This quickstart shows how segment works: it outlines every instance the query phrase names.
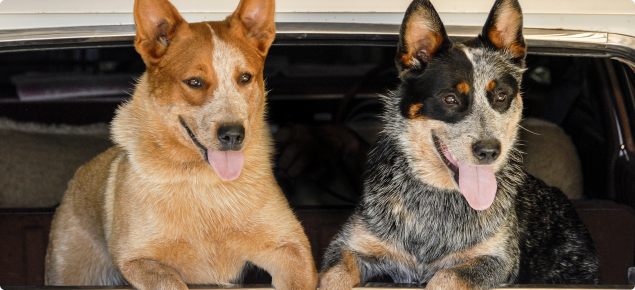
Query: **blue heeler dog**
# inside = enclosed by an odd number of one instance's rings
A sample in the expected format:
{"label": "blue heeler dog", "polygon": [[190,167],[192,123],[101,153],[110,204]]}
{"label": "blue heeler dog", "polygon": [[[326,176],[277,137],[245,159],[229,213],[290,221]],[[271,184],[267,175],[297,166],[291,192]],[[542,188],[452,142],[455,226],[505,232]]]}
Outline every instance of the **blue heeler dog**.
{"label": "blue heeler dog", "polygon": [[599,284],[599,262],[591,237],[570,202],[561,191],[524,172],[520,166],[520,152],[514,149],[523,107],[520,92],[521,79],[525,66],[526,46],[522,32],[522,13],[517,0],[498,0],[494,5],[480,35],[473,39],[458,43],[451,42],[438,15],[428,0],[415,0],[408,8],[401,27],[396,62],[400,75],[401,83],[396,91],[385,96],[384,129],[370,153],[364,178],[364,196],[354,213],[328,248],[321,274],[320,290],[350,289],[377,276],[390,276],[396,283],[427,283],[427,289],[486,289],[509,283],[549,284],[554,283]]}

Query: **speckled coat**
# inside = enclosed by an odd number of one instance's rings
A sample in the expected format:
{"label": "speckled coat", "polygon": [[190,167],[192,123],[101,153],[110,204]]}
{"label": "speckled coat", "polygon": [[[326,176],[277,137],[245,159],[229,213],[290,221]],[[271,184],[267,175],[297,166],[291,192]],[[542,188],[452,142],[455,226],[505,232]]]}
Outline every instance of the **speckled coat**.
{"label": "speckled coat", "polygon": [[[520,91],[526,48],[522,32],[522,14],[517,0],[497,0],[481,33],[477,38],[459,43],[451,42],[436,12],[428,0],[415,0],[408,9],[402,25],[396,60],[402,82],[397,90],[385,96],[384,129],[371,150],[366,168],[363,199],[341,231],[330,244],[322,266],[320,289],[349,289],[379,276],[389,276],[398,283],[427,283],[426,289],[486,289],[510,283],[549,284],[554,283],[599,284],[599,262],[591,237],[571,203],[559,189],[550,186],[521,170],[521,154],[515,147],[522,111],[522,99]],[[476,211],[459,188],[459,170],[447,156],[475,166],[490,166],[495,174],[496,194],[491,206]],[[478,159],[474,145],[484,140],[497,145],[497,155],[485,161]]]}

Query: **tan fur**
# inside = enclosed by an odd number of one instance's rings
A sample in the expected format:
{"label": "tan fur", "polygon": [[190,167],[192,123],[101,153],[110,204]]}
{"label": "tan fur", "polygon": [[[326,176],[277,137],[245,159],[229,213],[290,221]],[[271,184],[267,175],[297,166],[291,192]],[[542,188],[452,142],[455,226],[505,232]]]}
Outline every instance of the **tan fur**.
{"label": "tan fur", "polygon": [[474,288],[472,288],[467,285],[450,269],[444,269],[436,272],[436,273],[427,285],[425,289],[430,290],[477,290]]}
{"label": "tan fur", "polygon": [[522,24],[519,20],[523,17],[516,10],[509,6],[509,3],[505,2],[502,8],[497,16],[499,20],[497,21],[502,25],[492,27],[488,36],[494,45],[500,49],[505,49],[512,53],[513,57],[519,57],[524,54],[526,49],[524,45],[516,42],[516,37],[515,33]]}
{"label": "tan fur", "polygon": [[341,263],[330,269],[321,276],[320,283],[320,288],[326,289],[343,290],[351,289],[356,286],[359,286],[361,274],[352,253],[348,252],[343,253],[342,263]]}
{"label": "tan fur", "polygon": [[409,108],[409,112],[408,114],[411,119],[418,118],[425,118],[418,113],[423,105],[422,103],[417,103],[419,104],[414,104]]}
{"label": "tan fur", "polygon": [[361,223],[357,222],[351,232],[351,237],[349,241],[349,246],[356,252],[379,258],[385,258],[390,259],[404,265],[415,267],[416,263],[416,258],[402,249],[386,241],[380,239],[368,231]]}
{"label": "tan fur", "polygon": [[433,268],[440,269],[450,268],[463,263],[465,261],[471,260],[481,256],[489,255],[492,256],[498,256],[505,255],[504,248],[505,250],[505,245],[508,241],[510,233],[506,230],[502,230],[483,242],[465,250],[449,254],[429,264],[429,266]]}
{"label": "tan fur", "polygon": [[[370,233],[357,218],[352,223],[351,237],[347,246],[351,250],[344,252],[340,263],[322,274],[320,278],[320,288],[325,289],[338,289],[343,290],[358,286],[361,280],[361,275],[356,260],[351,251],[362,255],[372,256],[380,259],[389,259],[397,262],[403,265],[407,265],[411,267],[416,267],[416,258],[399,247],[381,239]],[[417,221],[411,218],[412,223]],[[393,203],[397,206],[397,202]]]}
{"label": "tan fur", "polygon": [[509,242],[509,233],[505,228],[485,241],[470,248],[462,251],[449,254],[429,264],[430,268],[438,269],[426,288],[434,290],[445,289],[480,289],[471,287],[457,274],[456,270],[469,267],[478,261],[479,257],[486,256],[501,256],[506,255],[505,250],[505,244]]}
{"label": "tan fur", "polygon": [[407,141],[412,149],[412,157],[415,159],[413,164],[414,170],[418,173],[418,177],[424,180],[429,184],[440,188],[452,190],[456,188],[452,172],[439,156],[432,139],[432,131],[436,131],[443,128],[443,122],[429,119],[411,119],[407,124]]}
{"label": "tan fur", "polygon": [[468,83],[466,82],[460,82],[456,87],[459,92],[463,94],[468,94],[470,89],[470,87]]}
{"label": "tan fur", "polygon": [[486,86],[486,90],[489,92],[491,92],[496,86],[496,82],[492,80],[488,82]]}
{"label": "tan fur", "polygon": [[424,19],[430,17],[427,10],[421,9],[418,11],[413,13],[413,15],[410,19],[405,33],[406,43],[408,43],[408,53],[401,55],[401,62],[408,66],[414,65],[414,61],[416,58],[417,54],[421,49],[426,50],[427,55],[432,55],[443,42],[443,36],[440,32],[438,27],[432,27],[426,24],[429,23]]}
{"label": "tan fur", "polygon": [[[317,276],[308,241],[300,224],[294,216],[271,171],[272,140],[265,119],[265,92],[262,71],[267,50],[273,39],[271,26],[259,25],[270,37],[254,41],[245,23],[258,20],[254,14],[239,10],[266,2],[269,18],[266,22],[273,22],[273,1],[243,0],[235,14],[222,22],[188,24],[180,18],[169,2],[138,0],[136,5],[151,6],[150,11],[167,11],[167,42],[152,36],[152,19],[145,23],[143,17],[135,14],[138,32],[136,45],[148,67],[138,85],[132,100],[119,109],[112,126],[112,136],[117,145],[100,155],[77,171],[54,218],[46,261],[46,284],[51,285],[109,285],[123,282],[117,272],[137,289],[186,289],[186,284],[226,284],[237,278],[246,262],[251,262],[270,272],[276,289],[316,289]],[[203,146],[212,150],[217,147],[216,129],[222,122],[239,122],[246,128],[242,150],[246,156],[241,175],[234,181],[221,181],[179,121],[179,116],[184,119]],[[190,89],[182,82],[190,77],[199,77],[207,85],[201,89]],[[252,73],[253,81],[248,85],[237,83],[242,72]],[[252,18],[241,18],[245,14]]]}
{"label": "tan fur", "polygon": [[509,120],[507,123],[506,129],[508,133],[507,137],[503,141],[504,146],[508,148],[512,146],[510,145],[515,143],[518,134],[519,128],[518,124],[520,123],[522,116],[522,111],[523,103],[521,95],[519,94],[515,95],[516,101],[515,99],[517,109],[513,111],[513,113],[509,116]]}

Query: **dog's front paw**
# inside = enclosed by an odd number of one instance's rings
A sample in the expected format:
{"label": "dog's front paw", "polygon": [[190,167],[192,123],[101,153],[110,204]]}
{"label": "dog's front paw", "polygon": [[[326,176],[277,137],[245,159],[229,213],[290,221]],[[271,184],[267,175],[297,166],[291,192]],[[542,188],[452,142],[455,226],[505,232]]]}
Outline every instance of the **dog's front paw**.
{"label": "dog's front paw", "polygon": [[343,269],[339,265],[330,269],[321,275],[319,283],[319,290],[350,290],[354,287],[358,285],[360,281],[358,273],[353,274]]}
{"label": "dog's front paw", "polygon": [[427,290],[467,290],[486,289],[481,287],[470,287],[467,282],[457,275],[456,272],[449,269],[444,269],[438,271],[432,278],[425,288]]}

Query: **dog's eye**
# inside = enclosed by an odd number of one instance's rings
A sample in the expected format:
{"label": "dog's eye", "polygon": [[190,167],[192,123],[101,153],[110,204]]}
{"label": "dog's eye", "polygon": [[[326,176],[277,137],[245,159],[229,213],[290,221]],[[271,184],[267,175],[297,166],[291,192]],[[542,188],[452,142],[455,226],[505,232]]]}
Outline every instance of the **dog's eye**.
{"label": "dog's eye", "polygon": [[449,95],[444,98],[444,99],[446,103],[451,104],[458,104],[458,101],[457,101],[455,96],[453,95]]}
{"label": "dog's eye", "polygon": [[243,73],[240,78],[240,82],[243,84],[247,84],[251,81],[252,77],[252,75],[248,73]]}
{"label": "dog's eye", "polygon": [[501,102],[505,100],[506,98],[506,94],[502,93],[499,93],[496,98],[497,103],[498,102]]}
{"label": "dog's eye", "polygon": [[185,81],[184,82],[184,83],[193,88],[201,88],[203,85],[202,81],[197,78],[192,78]]}

